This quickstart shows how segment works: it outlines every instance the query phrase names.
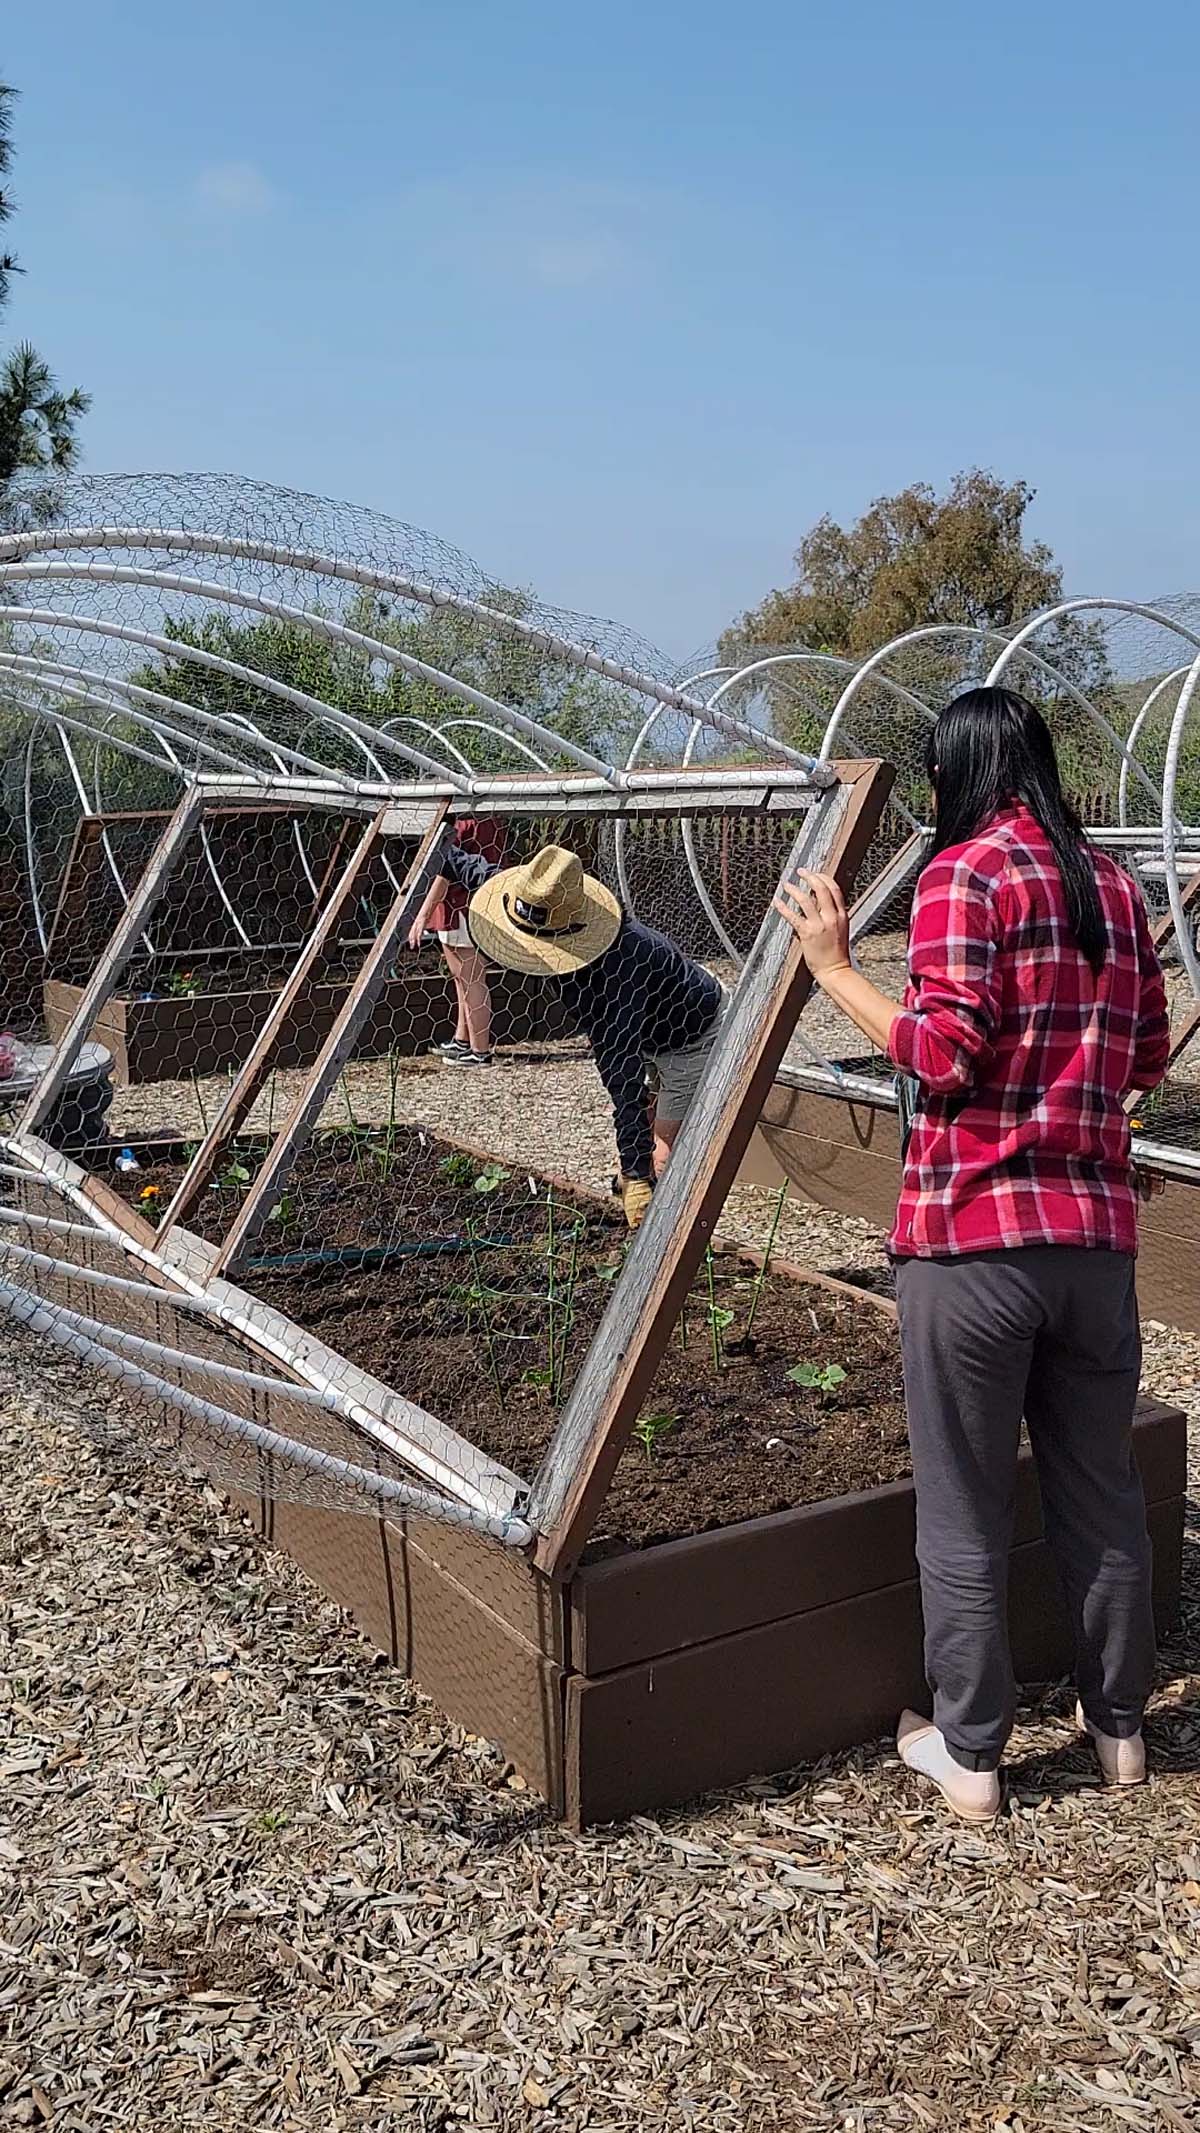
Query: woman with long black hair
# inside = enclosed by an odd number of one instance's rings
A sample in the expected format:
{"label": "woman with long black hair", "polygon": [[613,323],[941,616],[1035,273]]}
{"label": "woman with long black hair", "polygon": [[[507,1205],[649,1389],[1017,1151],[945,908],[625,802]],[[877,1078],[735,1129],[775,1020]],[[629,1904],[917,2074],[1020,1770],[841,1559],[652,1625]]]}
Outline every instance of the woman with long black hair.
{"label": "woman with long black hair", "polygon": [[934,840],[914,893],[905,1006],[888,999],[850,963],[847,911],[835,882],[802,873],[778,899],[822,988],[917,1087],[892,1238],[917,1509],[918,1550],[933,1723],[905,1711],[898,1738],[903,1761],[937,1783],[950,1806],[969,1821],[988,1821],[1000,1808],[999,1768],[1017,1697],[1007,1636],[1007,1578],[1020,1426],[1024,1414],[1039,1473],[1047,1534],[1067,1596],[1075,1637],[1079,1714],[1108,1783],[1140,1783],[1146,1771],[1141,1725],[1154,1665],[1150,1545],[1131,1437],[1141,1355],[1134,1277],[1138,1206],[1124,1098],[1161,1080],[1170,1050],[1165,988],[1138,889],[1114,862],[1091,846],[1063,790],[1050,732],[1036,707],[1007,688],[972,688],[935,721],[926,758],[937,810]]}

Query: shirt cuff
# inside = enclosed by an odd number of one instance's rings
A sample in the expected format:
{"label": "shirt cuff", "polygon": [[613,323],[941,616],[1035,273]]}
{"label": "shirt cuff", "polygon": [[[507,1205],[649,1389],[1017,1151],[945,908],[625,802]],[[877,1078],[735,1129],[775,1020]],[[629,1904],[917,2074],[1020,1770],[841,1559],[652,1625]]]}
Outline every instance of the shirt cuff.
{"label": "shirt cuff", "polygon": [[920,1017],[912,1010],[903,1010],[894,1020],[889,1034],[887,1050],[892,1063],[900,1070],[915,1075],[916,1069],[914,1064]]}

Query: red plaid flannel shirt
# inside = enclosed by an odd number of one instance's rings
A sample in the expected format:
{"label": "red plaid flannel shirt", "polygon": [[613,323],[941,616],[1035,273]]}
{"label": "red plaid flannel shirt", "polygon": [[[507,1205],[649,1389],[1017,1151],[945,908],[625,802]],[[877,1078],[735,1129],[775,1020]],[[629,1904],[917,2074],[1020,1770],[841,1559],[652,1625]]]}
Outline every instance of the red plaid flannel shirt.
{"label": "red plaid flannel shirt", "polygon": [[1072,940],[1058,868],[1044,831],[1026,808],[1008,807],[969,842],[941,853],[922,871],[914,900],[905,1011],[894,1022],[889,1048],[895,1065],[918,1080],[921,1092],[907,1153],[891,1249],[898,1256],[930,1257],[1044,1244],[1136,1251],[1137,1202],[1124,1097],[1161,1081],[1169,1054],[1169,1024],[1164,985],[1140,892],[1105,854],[1092,854],[1109,934],[1109,951],[1097,976]]}

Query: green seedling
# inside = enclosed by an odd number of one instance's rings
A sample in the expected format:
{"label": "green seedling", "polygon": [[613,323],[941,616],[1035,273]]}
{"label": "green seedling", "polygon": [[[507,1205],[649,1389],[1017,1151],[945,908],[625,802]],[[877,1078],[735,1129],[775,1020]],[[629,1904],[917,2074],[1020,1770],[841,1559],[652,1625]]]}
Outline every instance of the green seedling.
{"label": "green seedling", "polygon": [[251,1173],[245,1165],[234,1159],[219,1173],[218,1182],[224,1190],[241,1192],[245,1190],[251,1182]]}
{"label": "green seedling", "polygon": [[446,1179],[449,1184],[457,1188],[467,1189],[474,1185],[476,1174],[476,1167],[474,1162],[466,1153],[456,1152],[447,1155],[440,1160],[438,1166],[439,1173]]}
{"label": "green seedling", "polygon": [[476,1193],[483,1195],[490,1195],[509,1179],[511,1173],[505,1168],[499,1165],[492,1165],[475,1175],[473,1181],[473,1188]]}
{"label": "green seedling", "polygon": [[278,1833],[288,1827],[288,1816],[282,1809],[266,1809],[256,1819],[255,1828],[261,1834],[268,1835]]}
{"label": "green seedling", "polygon": [[556,1405],[561,1401],[567,1348],[575,1319],[575,1297],[579,1271],[580,1244],[586,1229],[585,1221],[577,1218],[570,1232],[571,1245],[565,1286],[560,1292],[559,1336],[551,1390],[552,1403]]}
{"label": "green seedling", "polygon": [[473,1223],[467,1222],[466,1229],[473,1275],[473,1290],[478,1304],[484,1336],[489,1372],[496,1390],[498,1403],[502,1412],[505,1407],[504,1387],[494,1347],[489,1303],[494,1292],[490,1292],[484,1283]]}
{"label": "green seedling", "polygon": [[381,1184],[387,1185],[398,1157],[398,1082],[400,1070],[400,1057],[394,1047],[388,1052],[388,1116],[386,1132],[382,1142],[373,1146],[372,1157],[378,1171]]}
{"label": "green seedling", "polygon": [[269,1220],[283,1227],[289,1227],[296,1219],[296,1206],[293,1196],[285,1193],[270,1211]]}
{"label": "green seedling", "polygon": [[677,1426],[677,1417],[669,1412],[642,1416],[636,1425],[633,1434],[642,1446],[648,1463],[653,1463],[661,1439]]}
{"label": "green seedling", "polygon": [[733,1312],[717,1305],[715,1295],[714,1256],[711,1244],[706,1247],[705,1262],[705,1277],[708,1302],[705,1314],[709,1324],[714,1368],[719,1371],[724,1367],[722,1334],[732,1321]]}
{"label": "green seedling", "polygon": [[618,1261],[595,1268],[596,1278],[605,1283],[610,1284],[616,1281],[623,1270],[623,1261]]}
{"label": "green seedling", "polygon": [[754,1278],[750,1307],[744,1332],[743,1339],[748,1343],[752,1334],[754,1321],[763,1289],[768,1275],[772,1253],[788,1189],[789,1180],[785,1179],[778,1195],[763,1261]]}
{"label": "green seedling", "polygon": [[194,971],[173,973],[166,981],[164,989],[169,996],[184,998],[195,997],[205,989],[205,979]]}
{"label": "green seedling", "polygon": [[358,1122],[353,1109],[348,1084],[343,1080],[341,1085],[347,1117],[346,1135],[351,1141],[357,1176],[362,1183],[366,1181],[368,1157],[365,1144],[369,1144],[371,1138],[370,1129]]}
{"label": "green seedling", "polygon": [[541,1364],[528,1367],[522,1374],[523,1382],[539,1390],[550,1392],[552,1385],[552,1372],[549,1364]]}
{"label": "green seedling", "polygon": [[198,1115],[200,1119],[202,1134],[206,1137],[209,1130],[209,1119],[200,1088],[198,1076],[193,1069],[191,1079]]}
{"label": "green seedling", "polygon": [[801,1363],[789,1369],[786,1374],[789,1381],[807,1389],[819,1391],[824,1402],[845,1380],[847,1375],[843,1367],[835,1363],[822,1366],[811,1363]]}

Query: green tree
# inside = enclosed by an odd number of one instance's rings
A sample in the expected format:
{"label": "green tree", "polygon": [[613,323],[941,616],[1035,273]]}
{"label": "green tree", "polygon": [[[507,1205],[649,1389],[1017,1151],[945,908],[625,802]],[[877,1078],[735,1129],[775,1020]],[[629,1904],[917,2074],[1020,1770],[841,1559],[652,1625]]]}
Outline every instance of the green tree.
{"label": "green tree", "polygon": [[[185,647],[208,651],[286,684],[373,727],[408,718],[442,730],[480,772],[512,771],[522,766],[520,754],[502,739],[503,725],[425,677],[324,638],[297,623],[269,619],[244,622],[217,610],[198,621],[169,621],[162,632],[181,646],[181,655],[153,661],[133,676],[141,685],[218,715],[249,717],[265,736],[363,773],[365,766],[352,739],[340,740],[331,729],[272,693],[181,656]],[[626,747],[641,713],[627,691],[458,608],[414,612],[366,591],[350,602],[343,618],[349,629],[394,647],[609,759]],[[491,587],[486,604],[522,616],[533,605],[527,594]],[[396,738],[437,757],[438,744],[416,726],[400,725]],[[464,717],[497,726],[497,737],[455,726]]]}
{"label": "green tree", "polygon": [[18,345],[0,368],[0,486],[6,485],[21,468],[39,468],[67,472],[77,463],[80,451],[75,427],[90,406],[90,396],[78,389],[63,393],[44,359],[27,342]]}
{"label": "green tree", "polygon": [[[1028,538],[1024,521],[1036,491],[1023,479],[1005,483],[988,471],[976,469],[956,474],[944,496],[922,482],[878,500],[848,529],[825,514],[805,536],[796,554],[797,579],[739,619],[720,639],[722,659],[745,662],[763,648],[806,649],[861,660],[904,633],[933,625],[1010,634],[1029,617],[1063,598],[1062,570],[1046,543]],[[1116,763],[1097,762],[1094,725],[1073,690],[1119,720],[1102,625],[1067,616],[1040,633],[1032,656],[1019,658],[1010,673],[1011,684],[1038,699],[1051,721],[1067,779],[1079,791],[1090,792],[1099,766],[1115,789]],[[880,684],[870,688],[855,702],[851,724],[855,745],[890,755],[898,763],[900,796],[917,811],[925,805],[921,762],[926,724]],[[949,635],[906,648],[889,662],[887,673],[934,709],[965,687],[984,678],[993,652]],[[766,682],[775,722],[784,737],[805,748],[818,746],[840,682],[812,676],[799,694],[787,673]]]}
{"label": "green tree", "polygon": [[775,591],[724,634],[720,648],[724,658],[761,645],[798,646],[861,658],[904,631],[927,624],[963,624],[1005,631],[1062,595],[1062,573],[1046,543],[1026,540],[1023,520],[1036,491],[1025,481],[1007,482],[978,469],[956,475],[944,497],[922,482],[879,500],[848,530],[825,514],[803,539],[795,557],[798,576],[793,586]]}
{"label": "green tree", "polygon": [[[47,363],[27,341],[16,348],[0,368],[0,492],[21,469],[40,468],[68,472],[78,459],[77,424],[90,406],[90,397],[80,390],[62,391]],[[0,181],[6,177],[13,160],[11,120],[16,91],[0,82]],[[10,276],[20,269],[13,254],[0,253],[0,311],[8,301]],[[0,224],[8,220],[13,212],[12,198],[0,184]]]}
{"label": "green tree", "polygon": [[[11,114],[16,92],[0,82],[0,225],[8,221],[13,213],[13,202],[3,183],[11,167],[13,153],[11,129]],[[0,311],[7,301],[9,277],[20,270],[15,256],[7,252],[0,252]]]}

